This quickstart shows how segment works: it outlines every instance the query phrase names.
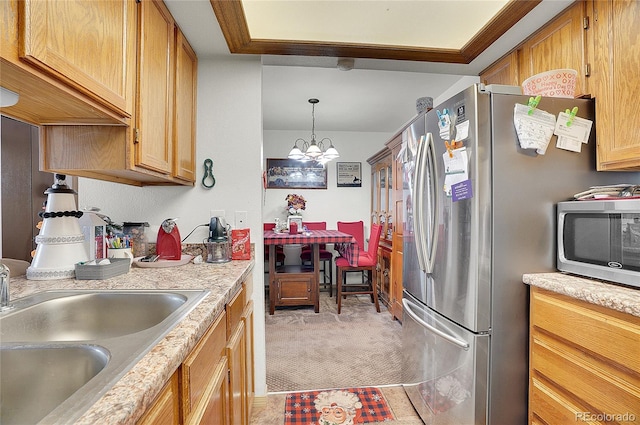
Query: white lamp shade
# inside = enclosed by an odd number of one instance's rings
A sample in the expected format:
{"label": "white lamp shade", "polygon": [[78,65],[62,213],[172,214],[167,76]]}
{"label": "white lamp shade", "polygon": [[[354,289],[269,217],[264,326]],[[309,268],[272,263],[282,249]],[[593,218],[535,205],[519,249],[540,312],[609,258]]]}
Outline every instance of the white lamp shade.
{"label": "white lamp shade", "polygon": [[288,155],[289,160],[290,159],[299,160],[303,159],[305,155],[304,154],[297,146],[294,146]]}
{"label": "white lamp shade", "polygon": [[311,144],[305,153],[307,157],[316,158],[322,155],[322,152],[319,147],[315,144]]}
{"label": "white lamp shade", "polygon": [[325,152],[323,156],[329,160],[332,160],[337,158],[340,156],[337,150],[332,146],[330,146]]}

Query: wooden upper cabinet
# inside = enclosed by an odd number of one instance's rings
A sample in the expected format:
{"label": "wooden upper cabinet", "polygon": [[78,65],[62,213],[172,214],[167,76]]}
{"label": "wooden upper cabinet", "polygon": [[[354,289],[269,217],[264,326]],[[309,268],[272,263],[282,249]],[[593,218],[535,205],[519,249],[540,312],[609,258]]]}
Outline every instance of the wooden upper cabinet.
{"label": "wooden upper cabinet", "polygon": [[173,172],[175,177],[189,181],[195,181],[195,128],[196,106],[197,56],[182,33],[178,28],[176,40],[176,63],[174,120],[173,157]]}
{"label": "wooden upper cabinet", "polygon": [[88,1],[84,0],[24,0],[23,5],[20,51],[20,57],[34,66],[53,75],[81,92],[114,109],[125,116],[131,116],[133,103],[132,80],[135,70],[135,29],[133,25],[135,14],[135,2],[128,0],[115,1],[111,0]]}
{"label": "wooden upper cabinet", "polygon": [[505,85],[513,85],[518,86],[521,84],[518,73],[518,55],[517,51],[514,51],[509,54],[492,65],[480,74],[480,81],[486,85],[494,84]]}
{"label": "wooden upper cabinet", "polygon": [[596,99],[596,116],[597,166],[598,170],[640,170],[640,124],[637,118],[639,112],[640,86],[640,33],[640,4],[637,0],[593,1],[593,29],[594,47],[593,72],[593,94]]}
{"label": "wooden upper cabinet", "polygon": [[[133,111],[135,71],[135,30],[136,8],[134,0],[93,1],[88,2],[70,1],[2,0],[0,4],[0,20],[2,27],[0,34],[0,81],[2,86],[19,94],[18,104],[0,108],[0,113],[35,125],[72,124],[91,124],[128,125]],[[79,31],[82,36],[78,39],[74,38]],[[115,20],[107,24],[106,18]]]}
{"label": "wooden upper cabinet", "polygon": [[141,0],[137,5],[137,64],[134,82],[136,86],[131,126],[80,125],[48,125],[43,127],[40,146],[40,170],[134,185],[186,185],[195,183],[195,130],[197,58],[162,1],[154,0]]}
{"label": "wooden upper cabinet", "polygon": [[586,55],[586,37],[585,33],[586,3],[582,1],[577,1],[520,46],[518,50],[519,60],[519,81],[520,85],[527,78],[541,72],[556,69],[575,69],[578,74],[576,85],[575,98],[589,93],[585,72],[587,64]]}
{"label": "wooden upper cabinet", "polygon": [[175,22],[163,2],[156,0],[144,0],[139,3],[138,28],[139,35],[138,42],[138,96],[136,120],[135,149],[135,165],[159,172],[170,174],[172,170],[173,107],[175,54]]}

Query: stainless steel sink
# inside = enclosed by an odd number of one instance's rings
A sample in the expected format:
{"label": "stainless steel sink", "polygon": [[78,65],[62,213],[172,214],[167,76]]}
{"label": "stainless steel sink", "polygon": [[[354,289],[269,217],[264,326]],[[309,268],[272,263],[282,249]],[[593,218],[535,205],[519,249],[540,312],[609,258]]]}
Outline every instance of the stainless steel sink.
{"label": "stainless steel sink", "polygon": [[13,310],[0,313],[1,400],[0,421],[3,425],[35,423],[41,420],[45,423],[73,423],[129,370],[208,294],[206,290],[171,290],[167,291],[46,291],[13,301]]}
{"label": "stainless steel sink", "polygon": [[35,424],[82,387],[106,367],[109,360],[109,352],[102,347],[87,345],[71,345],[69,346],[28,346],[6,347],[0,348],[0,390],[1,410],[0,423],[5,424]]}
{"label": "stainless steel sink", "polygon": [[117,337],[141,331],[157,325],[182,306],[188,300],[185,295],[172,292],[156,292],[134,293],[113,292],[65,293],[57,294],[49,292],[35,295],[27,300],[16,302],[14,311],[1,318],[2,325],[1,332],[2,340],[27,342],[96,340]]}

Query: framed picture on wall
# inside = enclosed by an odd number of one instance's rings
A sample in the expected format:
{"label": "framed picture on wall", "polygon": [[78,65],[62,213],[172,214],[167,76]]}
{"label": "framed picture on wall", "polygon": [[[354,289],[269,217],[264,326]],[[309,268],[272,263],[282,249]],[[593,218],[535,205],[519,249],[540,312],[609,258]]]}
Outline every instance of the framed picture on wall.
{"label": "framed picture on wall", "polygon": [[302,161],[287,159],[267,159],[266,184],[266,188],[277,189],[327,189],[327,175],[325,166],[317,161]]}
{"label": "framed picture on wall", "polygon": [[361,167],[361,162],[337,162],[337,187],[361,187],[362,180]]}

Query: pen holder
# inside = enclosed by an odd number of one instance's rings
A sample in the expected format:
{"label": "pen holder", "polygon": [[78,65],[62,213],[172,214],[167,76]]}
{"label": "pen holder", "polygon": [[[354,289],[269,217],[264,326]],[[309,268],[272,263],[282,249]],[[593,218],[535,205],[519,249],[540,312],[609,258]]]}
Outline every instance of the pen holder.
{"label": "pen holder", "polygon": [[124,258],[129,259],[129,260],[131,264],[133,260],[133,256],[131,248],[108,248],[108,258]]}

